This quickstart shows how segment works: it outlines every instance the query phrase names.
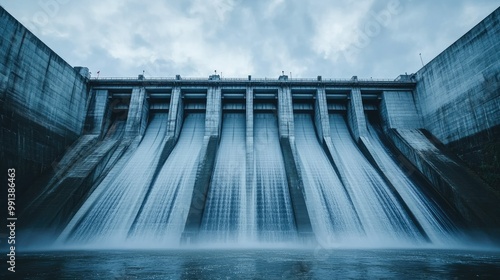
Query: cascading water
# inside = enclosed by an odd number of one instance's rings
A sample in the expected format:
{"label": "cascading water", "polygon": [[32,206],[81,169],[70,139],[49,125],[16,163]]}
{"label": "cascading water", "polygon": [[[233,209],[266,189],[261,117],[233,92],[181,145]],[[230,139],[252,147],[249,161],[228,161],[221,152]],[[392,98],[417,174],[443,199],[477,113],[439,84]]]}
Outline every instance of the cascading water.
{"label": "cascading water", "polygon": [[[316,137],[312,117],[307,114],[297,114],[294,119],[298,161],[304,185],[304,193],[314,232],[319,241],[327,245],[393,245],[397,242],[419,243],[426,239],[401,203],[402,199],[432,243],[449,239],[453,225],[437,204],[427,198],[397,165],[372,126],[368,124],[368,140],[372,151],[380,160],[384,172],[399,193],[400,200],[360,151],[352,138],[342,115],[330,115],[332,154],[338,173],[333,167],[325,151]],[[154,114],[142,140],[135,150],[124,155],[99,185],[65,228],[59,239],[74,244],[101,244],[122,246],[129,241],[137,245],[158,244],[165,246],[178,246],[188,213],[204,134],[205,114],[190,114],[186,118],[177,144],[155,178],[153,173],[157,170],[166,134],[167,114]],[[207,242],[239,243],[248,242],[283,242],[296,240],[297,236],[284,162],[279,139],[277,117],[272,114],[256,114],[254,120],[254,180],[252,185],[247,185],[246,136],[245,114],[224,114],[221,139],[201,224],[200,237]],[[119,126],[114,135],[121,135]],[[392,243],[379,244],[385,241]]]}
{"label": "cascading water", "polygon": [[[345,121],[342,115],[334,114],[330,116],[331,137],[333,144],[333,156],[338,168],[341,169],[340,173],[344,175],[343,181],[363,226],[366,235],[362,238],[353,237],[360,246],[362,242],[367,242],[368,244],[387,245],[391,246],[398,242],[405,243],[409,242],[413,244],[425,240],[424,238],[400,202],[377,172],[363,155],[352,138]],[[391,242],[387,244],[380,244],[385,242]]]}
{"label": "cascading water", "polygon": [[391,156],[391,152],[384,145],[377,132],[371,123],[367,122],[368,134],[368,138],[373,148],[373,151],[380,160],[384,174],[390,179],[399,194],[415,217],[418,221],[429,238],[432,243],[448,243],[453,241],[451,233],[456,231],[456,228],[437,203],[425,196],[422,192],[401,169],[396,162]]}
{"label": "cascading water", "polygon": [[254,234],[251,229],[250,225],[251,221],[247,216],[247,209],[255,205],[247,205],[246,192],[246,160],[245,137],[245,114],[225,114],[223,119],[221,139],[216,159],[216,162],[208,194],[202,221],[201,232],[204,241],[215,242],[225,242],[229,241],[236,242],[246,239],[252,239]]}
{"label": "cascading water", "polygon": [[315,234],[318,240],[327,244],[338,243],[343,240],[357,236],[364,235],[364,231],[351,201],[347,194],[345,189],[334,170],[325,152],[320,145],[316,136],[311,116],[307,114],[299,114],[294,116],[295,124],[295,136],[298,155],[304,183],[305,196],[311,222]]}
{"label": "cascading water", "polygon": [[142,204],[157,165],[161,148],[166,133],[168,114],[157,114],[152,116],[149,126],[142,140],[136,150],[128,156],[124,156],[114,167],[85,202],[60,235],[59,241],[75,244],[83,243],[88,244],[93,242],[110,244],[114,243],[118,245],[123,244],[134,219]]}
{"label": "cascading water", "polygon": [[205,129],[205,114],[190,114],[185,118],[181,134],[174,149],[166,161],[153,184],[133,227],[130,231],[129,238],[138,244],[144,242],[155,245],[161,244],[168,245],[178,245],[188,214],[195,181],[197,168],[199,160],[199,154],[202,146]]}
{"label": "cascading water", "polygon": [[286,173],[279,140],[277,117],[272,114],[255,114],[254,119],[254,147],[255,163],[256,213],[256,227],[258,234],[258,241],[268,242],[277,241],[287,241],[296,237],[296,229],[293,212],[291,205]]}

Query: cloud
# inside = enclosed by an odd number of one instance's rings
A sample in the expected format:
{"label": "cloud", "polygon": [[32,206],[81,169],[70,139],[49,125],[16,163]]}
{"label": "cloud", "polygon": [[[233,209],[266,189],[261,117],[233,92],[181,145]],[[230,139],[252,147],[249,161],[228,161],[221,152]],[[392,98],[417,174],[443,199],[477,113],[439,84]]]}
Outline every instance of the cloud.
{"label": "cloud", "polygon": [[223,23],[227,17],[233,10],[239,4],[240,0],[215,0],[211,1],[201,0],[195,0],[191,2],[191,6],[189,10],[189,15],[197,17],[201,17],[205,22],[210,22]]}
{"label": "cloud", "polygon": [[[293,73],[293,77],[314,77],[318,75],[343,78],[352,76],[392,78],[403,72],[414,72],[421,67],[419,52],[423,57],[425,63],[429,61],[499,6],[495,0],[458,1],[367,0],[308,1],[296,0],[249,1],[237,0],[177,0],[165,1],[111,0],[105,1],[89,0],[84,2],[61,0],[41,0],[35,3],[27,0],[12,1],[0,0],[0,4],[17,18],[67,61],[71,64],[87,66],[94,72],[100,69],[103,76],[135,76],[145,70],[148,76],[208,76],[216,69],[225,76],[243,77],[249,74],[258,77],[277,77],[282,71]],[[379,17],[395,1],[400,5],[398,12],[391,13],[389,21]]]}
{"label": "cloud", "polygon": [[357,32],[373,1],[365,1],[354,2],[348,1],[342,7],[326,5],[324,4],[315,7],[311,12],[314,16],[314,29],[311,41],[313,49],[316,53],[326,59],[329,59],[333,62],[338,61],[340,55],[351,47],[357,39]]}

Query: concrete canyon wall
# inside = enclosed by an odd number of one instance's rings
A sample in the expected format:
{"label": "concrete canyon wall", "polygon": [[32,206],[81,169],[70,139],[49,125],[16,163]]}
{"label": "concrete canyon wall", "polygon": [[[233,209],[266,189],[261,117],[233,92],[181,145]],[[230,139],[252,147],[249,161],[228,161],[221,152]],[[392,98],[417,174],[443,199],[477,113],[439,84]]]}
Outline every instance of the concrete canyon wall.
{"label": "concrete canyon wall", "polygon": [[500,39],[500,7],[439,55],[417,73],[416,101],[422,117],[425,128],[464,160],[482,177],[492,186],[500,186]]}
{"label": "concrete canyon wall", "polygon": [[87,112],[88,96],[86,78],[80,74],[81,70],[85,76],[85,68],[76,69],[68,64],[2,8],[0,7],[0,100],[1,141],[0,152],[2,173],[8,168],[16,168],[17,172],[16,180],[18,194],[27,185],[45,171],[51,168],[56,160],[62,155],[67,147],[79,137],[83,129],[85,116]]}

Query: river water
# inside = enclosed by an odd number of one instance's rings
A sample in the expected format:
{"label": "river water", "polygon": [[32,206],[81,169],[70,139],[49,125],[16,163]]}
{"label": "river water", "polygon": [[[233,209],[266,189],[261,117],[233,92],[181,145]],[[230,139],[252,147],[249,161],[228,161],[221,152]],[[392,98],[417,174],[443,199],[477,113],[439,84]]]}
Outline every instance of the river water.
{"label": "river water", "polygon": [[378,279],[382,278],[403,279],[483,279],[494,278],[500,275],[500,251],[449,250],[427,249],[324,249],[318,247],[314,249],[212,249],[154,250],[51,251],[24,253],[18,253],[15,273],[8,272],[5,266],[0,276],[5,273],[18,279],[348,279]]}

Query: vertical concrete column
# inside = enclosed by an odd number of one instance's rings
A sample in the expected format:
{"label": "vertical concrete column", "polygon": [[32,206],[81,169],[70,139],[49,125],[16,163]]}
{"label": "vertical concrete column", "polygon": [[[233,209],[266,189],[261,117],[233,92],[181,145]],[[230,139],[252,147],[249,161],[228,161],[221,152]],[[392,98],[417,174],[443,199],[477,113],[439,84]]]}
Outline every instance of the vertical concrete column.
{"label": "vertical concrete column", "polygon": [[341,181],[345,181],[345,175],[343,175],[342,170],[339,169],[334,159],[334,150],[333,143],[331,139],[330,125],[329,120],[328,109],[325,90],[323,87],[317,89],[315,105],[315,124],[318,135],[319,140],[323,145],[323,147],[330,161],[339,177]]}
{"label": "vertical concrete column", "polygon": [[220,136],[220,131],[222,123],[222,111],[221,88],[218,86],[209,87],[207,91],[206,123],[203,145],[201,149],[199,158],[200,160],[198,167],[189,210],[182,238],[182,242],[188,243],[196,240],[201,225],[203,213],[210,184],[211,176],[213,172]]}
{"label": "vertical concrete column", "polygon": [[148,119],[149,111],[149,105],[145,88],[141,87],[135,87],[132,92],[127,119],[125,131],[125,135],[129,137],[139,136],[143,135],[146,129]]}
{"label": "vertical concrete column", "polygon": [[109,109],[108,90],[95,90],[93,98],[91,105],[92,105],[87,116],[86,125],[86,131],[91,134],[97,135],[101,138],[104,134],[106,129],[106,124],[108,123],[109,113]]}
{"label": "vertical concrete column", "polygon": [[350,99],[347,108],[347,122],[353,136],[357,142],[361,136],[367,135],[366,123],[361,95],[361,92],[359,88],[354,88],[351,90]]}
{"label": "vertical concrete column", "polygon": [[291,92],[290,88],[287,86],[278,88],[278,115],[279,133],[280,137],[288,137],[293,136],[294,127],[293,114],[293,108]]}
{"label": "vertical concrete column", "polygon": [[168,127],[167,128],[167,136],[172,137],[176,139],[179,137],[183,121],[183,116],[184,110],[182,96],[180,87],[174,87],[172,90],[170,103],[169,106]]}
{"label": "vertical concrete column", "polygon": [[339,160],[335,156],[336,154],[331,136],[331,133],[329,119],[328,108],[325,89],[320,87],[317,90],[315,106],[315,122],[316,128],[318,132],[318,138],[321,135],[320,141],[323,145],[324,150],[335,171],[342,182],[344,186],[347,186],[346,181],[346,170],[342,166],[338,166],[336,162]]}
{"label": "vertical concrete column", "polygon": [[326,97],[325,88],[320,86],[317,90],[316,95],[315,106],[314,110],[315,124],[318,138],[321,143],[324,143],[324,137],[330,137],[330,131],[328,115],[328,111]]}
{"label": "vertical concrete column", "polygon": [[205,136],[219,136],[221,125],[222,114],[221,93],[221,89],[218,85],[214,87],[209,87],[207,94],[206,125]]}
{"label": "vertical concrete column", "polygon": [[169,111],[165,144],[162,149],[159,161],[160,162],[153,178],[155,178],[161,169],[163,163],[167,158],[175,146],[181,131],[183,120],[183,115],[184,111],[181,90],[179,87],[174,87],[172,90],[171,98],[169,106]]}
{"label": "vertical concrete column", "polygon": [[255,211],[254,207],[249,206],[254,205],[255,197],[255,173],[254,150],[254,106],[253,89],[250,85],[246,89],[246,203],[247,207],[246,212],[247,222],[247,232],[250,233],[255,230],[253,227],[255,219]]}
{"label": "vertical concrete column", "polygon": [[293,104],[290,87],[286,86],[279,89],[278,96],[278,119],[281,149],[283,156],[286,174],[287,174],[289,190],[291,199],[292,207],[299,236],[305,238],[309,238],[313,236],[312,228],[304,196],[304,190],[302,178],[298,170],[298,165],[296,148],[294,140]]}

